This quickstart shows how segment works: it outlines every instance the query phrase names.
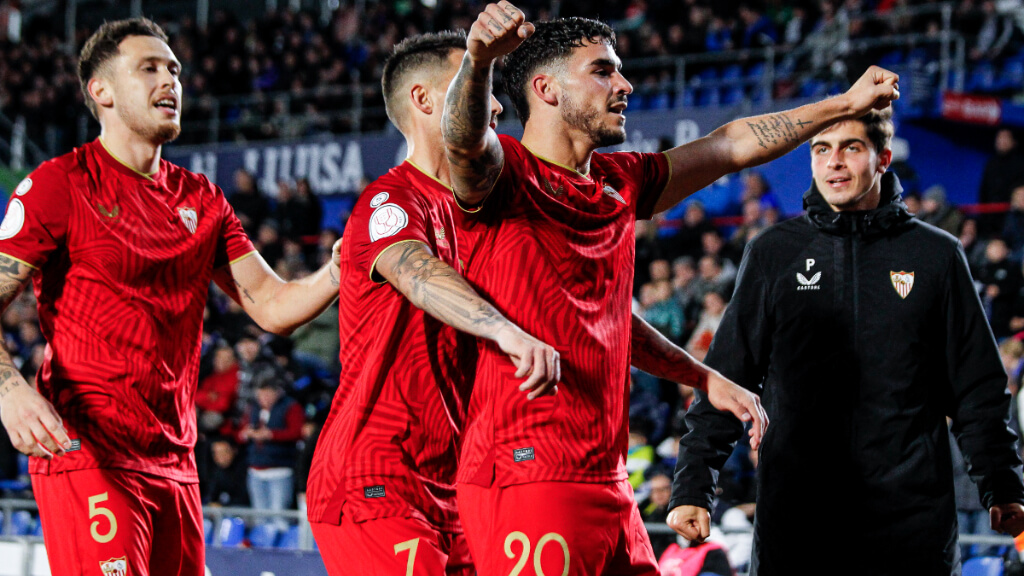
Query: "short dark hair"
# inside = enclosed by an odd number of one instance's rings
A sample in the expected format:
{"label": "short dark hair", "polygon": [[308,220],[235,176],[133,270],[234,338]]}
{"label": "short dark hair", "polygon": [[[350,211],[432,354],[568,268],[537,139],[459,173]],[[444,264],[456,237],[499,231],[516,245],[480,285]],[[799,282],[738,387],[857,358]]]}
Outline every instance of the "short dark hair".
{"label": "short dark hair", "polygon": [[144,17],[104,22],[88,39],[80,52],[78,68],[78,74],[86,105],[94,117],[99,118],[96,104],[92,99],[88,91],[88,83],[107,62],[118,55],[120,43],[126,38],[132,36],[147,36],[156,38],[164,42],[168,42],[168,36],[161,27],[154,22]]}
{"label": "short dark hair", "polygon": [[382,88],[387,116],[398,127],[399,113],[396,107],[400,100],[397,92],[408,74],[430,67],[443,66],[453,50],[466,50],[466,33],[462,31],[441,31],[441,32],[421,34],[407,38],[396,45],[384,64],[382,79]]}
{"label": "short dark hair", "polygon": [[613,49],[616,44],[615,33],[609,25],[598,20],[576,17],[571,17],[535,23],[535,33],[506,57],[502,80],[503,86],[511,101],[521,122],[525,126],[530,114],[528,102],[529,82],[533,74],[540,68],[569,57],[574,49],[584,47],[586,43],[607,42]]}
{"label": "short dark hair", "polygon": [[871,142],[875,149],[876,153],[880,153],[884,150],[889,149],[895,130],[893,119],[893,110],[891,105],[883,110],[872,110],[857,119],[857,121],[863,124],[865,128],[867,137]]}

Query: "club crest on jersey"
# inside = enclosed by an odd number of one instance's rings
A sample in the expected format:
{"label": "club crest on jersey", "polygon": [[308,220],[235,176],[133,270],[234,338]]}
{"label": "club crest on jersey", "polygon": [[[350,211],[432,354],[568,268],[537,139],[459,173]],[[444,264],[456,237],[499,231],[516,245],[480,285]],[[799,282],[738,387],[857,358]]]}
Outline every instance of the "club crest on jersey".
{"label": "club crest on jersey", "polygon": [[197,213],[195,209],[190,207],[183,207],[178,209],[179,216],[190,233],[195,234],[198,222]]}
{"label": "club crest on jersey", "polygon": [[403,229],[408,225],[408,215],[403,209],[395,204],[384,204],[375,209],[370,217],[369,228],[369,233],[371,241],[376,241],[383,238],[393,236]]}
{"label": "club crest on jersey", "polygon": [[912,289],[914,284],[914,272],[896,272],[890,271],[890,278],[893,286],[902,299],[906,298]]}
{"label": "club crest on jersey", "polygon": [[20,232],[24,224],[25,218],[25,208],[21,201],[17,199],[12,199],[9,205],[5,216],[2,222],[0,222],[0,240],[5,240],[13,237]]}
{"label": "club crest on jersey", "polygon": [[381,192],[376,195],[371,199],[370,204],[370,208],[376,208],[380,206],[386,202],[390,195],[386,192]]}
{"label": "club crest on jersey", "polygon": [[626,204],[626,202],[622,196],[615,189],[608,185],[603,186],[603,193],[608,196],[623,204]]}
{"label": "club crest on jersey", "polygon": [[26,178],[16,187],[15,191],[16,195],[21,196],[25,195],[32,188],[33,182],[30,178]]}
{"label": "club crest on jersey", "polygon": [[100,561],[99,565],[103,576],[128,576],[128,571],[127,558],[124,556],[119,558],[112,558],[106,561]]}

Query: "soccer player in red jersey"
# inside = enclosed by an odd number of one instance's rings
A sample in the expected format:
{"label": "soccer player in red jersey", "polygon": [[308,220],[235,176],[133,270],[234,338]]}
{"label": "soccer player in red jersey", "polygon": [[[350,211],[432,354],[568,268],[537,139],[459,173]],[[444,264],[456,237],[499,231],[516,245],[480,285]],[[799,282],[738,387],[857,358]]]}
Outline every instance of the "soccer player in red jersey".
{"label": "soccer player in red jersey", "polygon": [[161,146],[179,135],[181,103],[180,66],[160,28],[146,18],[104,23],[81,49],[79,75],[89,108],[102,125],[100,138],[40,166],[15,189],[0,227],[0,308],[4,308],[31,279],[37,300],[41,327],[49,345],[34,389],[20,376],[7,351],[0,348],[0,417],[16,448],[31,456],[30,470],[53,575],[120,573],[148,576],[201,576],[204,572],[202,515],[193,449],[197,436],[195,406],[203,313],[210,281],[214,280],[265,329],[282,335],[319,314],[337,295],[339,269],[335,260],[304,280],[284,283],[255,251],[221,191],[206,178],[161,160]]}
{"label": "soccer player in red jersey", "polygon": [[[626,479],[628,365],[639,343],[630,339],[630,298],[634,260],[634,221],[668,208],[727,173],[765,162],[788,152],[831,123],[856,116],[873,107],[884,107],[897,97],[896,76],[874,66],[844,95],[786,112],[735,121],[698,140],[662,154],[594,153],[597,148],[624,142],[625,107],[631,86],[620,73],[612,29],[594,20],[572,18],[531,25],[512,3],[489,4],[470,29],[465,59],[448,92],[443,128],[454,190],[462,204],[480,209],[466,224],[473,246],[467,255],[467,279],[517,325],[560,348],[563,368],[558,394],[526,402],[512,393],[511,371],[496,360],[496,349],[484,342],[462,442],[457,499],[473,557],[481,576],[516,574],[658,574],[658,569]],[[521,144],[488,128],[486,109],[494,60],[506,55],[503,81],[525,129]],[[691,385],[707,391],[711,399],[736,386],[691,360]]]}
{"label": "soccer player in red jersey", "polygon": [[[475,573],[455,507],[457,444],[475,364],[475,336],[492,342],[514,374],[519,395],[541,395],[558,381],[558,352],[517,328],[474,292],[457,271],[462,268],[452,193],[439,125],[446,91],[465,53],[465,35],[448,32],[414,37],[399,43],[385,65],[382,82],[388,117],[407,139],[408,159],[368,186],[356,203],[347,225],[341,254],[340,321],[342,374],[340,384],[316,448],[307,488],[308,514],[329,574],[471,575]],[[493,97],[487,114],[492,125],[501,108]]]}

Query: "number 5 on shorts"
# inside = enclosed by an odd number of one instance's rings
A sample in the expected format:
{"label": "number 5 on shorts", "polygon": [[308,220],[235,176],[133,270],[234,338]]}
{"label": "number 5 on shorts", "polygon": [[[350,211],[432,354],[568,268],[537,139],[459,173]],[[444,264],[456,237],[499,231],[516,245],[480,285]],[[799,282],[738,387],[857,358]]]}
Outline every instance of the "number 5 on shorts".
{"label": "number 5 on shorts", "polygon": [[[534,569],[536,576],[545,576],[541,563],[541,556],[545,545],[552,541],[556,542],[561,546],[563,553],[563,570],[561,576],[567,576],[569,572],[570,560],[570,555],[567,542],[560,534],[552,532],[543,535],[538,541],[533,554]],[[516,556],[511,546],[513,542],[519,542],[522,547],[521,556],[508,576],[518,576],[527,564],[530,553],[531,544],[528,536],[521,531],[514,531],[507,536],[504,545],[506,556],[511,559]]]}
{"label": "number 5 on shorts", "polygon": [[396,556],[403,551],[407,551],[409,552],[407,564],[406,576],[413,576],[414,564],[419,541],[419,537],[414,539],[399,543],[394,546],[394,549]]}
{"label": "number 5 on shorts", "polygon": [[104,534],[99,533],[98,528],[100,521],[98,520],[92,522],[90,528],[91,535],[96,542],[103,544],[110,542],[115,537],[117,530],[117,521],[112,511],[107,508],[96,506],[96,504],[104,502],[109,499],[108,493],[106,492],[88,498],[89,514],[90,519],[98,515],[106,517],[109,523],[109,530]]}

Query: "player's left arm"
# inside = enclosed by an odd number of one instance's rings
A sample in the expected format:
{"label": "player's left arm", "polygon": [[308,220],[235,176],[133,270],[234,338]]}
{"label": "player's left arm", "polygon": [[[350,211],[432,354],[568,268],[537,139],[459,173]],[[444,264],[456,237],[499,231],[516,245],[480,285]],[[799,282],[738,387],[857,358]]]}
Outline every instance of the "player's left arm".
{"label": "player's left arm", "polygon": [[656,377],[692,387],[707,393],[711,404],[719,410],[731,413],[743,422],[752,422],[750,433],[752,449],[757,449],[768,424],[768,419],[757,395],[736,384],[697,360],[663,335],[637,315],[632,315],[631,358],[632,365]]}
{"label": "player's left arm", "polygon": [[221,289],[242,306],[246,313],[264,330],[279,335],[288,335],[298,327],[317,317],[337,298],[340,280],[340,247],[342,240],[335,242],[331,261],[312,274],[300,279],[286,282],[277,275],[258,252],[217,269],[214,274],[214,280]]}
{"label": "player's left arm", "polygon": [[671,149],[665,153],[671,165],[671,177],[654,208],[656,213],[666,210],[727,174],[762,164],[783,156],[832,124],[861,116],[873,109],[883,109],[899,97],[898,75],[873,65],[845,94],[786,111],[740,119],[721,126],[705,137]]}

